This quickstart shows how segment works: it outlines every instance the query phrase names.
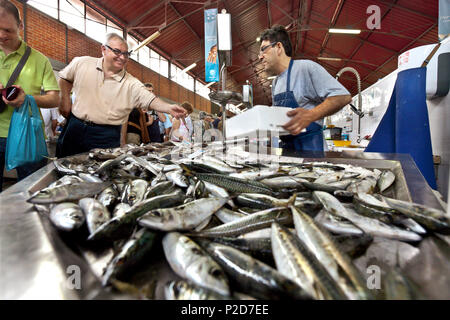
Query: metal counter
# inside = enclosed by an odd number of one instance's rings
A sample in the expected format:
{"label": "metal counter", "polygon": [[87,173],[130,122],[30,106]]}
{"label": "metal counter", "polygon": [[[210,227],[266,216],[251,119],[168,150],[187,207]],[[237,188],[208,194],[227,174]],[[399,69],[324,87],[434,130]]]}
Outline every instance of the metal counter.
{"label": "metal counter", "polygon": [[[53,162],[0,194],[0,299],[110,299],[121,298],[104,290],[84,256],[71,246],[57,230],[50,224],[48,220],[42,219],[33,207],[25,201],[29,196],[29,191],[50,183],[56,179]],[[409,190],[411,201],[443,210],[435,196],[418,169],[410,156],[403,154],[389,154],[354,152],[297,153],[278,150],[283,156],[305,158],[305,161],[324,161],[348,163],[353,163],[364,166],[364,162],[376,160],[390,160],[400,164]],[[68,266],[79,266],[81,273],[81,285],[79,289],[73,286],[72,275],[74,271]]]}

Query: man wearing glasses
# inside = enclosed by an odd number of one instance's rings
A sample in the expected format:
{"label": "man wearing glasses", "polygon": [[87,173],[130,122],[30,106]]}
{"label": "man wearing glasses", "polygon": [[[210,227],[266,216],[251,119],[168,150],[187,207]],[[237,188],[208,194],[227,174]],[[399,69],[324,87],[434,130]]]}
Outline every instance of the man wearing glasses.
{"label": "man wearing glasses", "polygon": [[[323,151],[327,149],[322,130],[324,117],[334,114],[351,102],[351,97],[348,91],[321,66],[311,60],[292,60],[292,47],[288,33],[283,26],[274,26],[270,29],[264,30],[260,36],[260,46],[259,58],[263,64],[268,76],[277,76],[272,83],[272,97],[274,106],[282,106],[295,109],[287,113],[292,119],[282,127],[291,134],[281,137],[282,142],[280,146],[287,149],[293,149],[297,151]],[[301,131],[306,128],[306,133]]]}
{"label": "man wearing glasses", "polygon": [[[177,105],[171,105],[157,98],[152,92],[148,91],[140,81],[126,72],[125,68],[130,55],[126,41],[117,34],[111,33],[106,36],[105,44],[101,46],[102,58],[84,57],[77,57],[65,68],[59,74],[61,78],[59,82],[61,90],[60,105],[60,114],[70,118],[65,131],[60,138],[61,147],[58,156],[62,157],[89,151],[94,148],[112,148],[120,146],[121,124],[126,125],[128,116],[134,107],[140,107],[144,110],[151,109],[168,113],[177,118],[185,115],[184,109]],[[73,104],[70,98],[71,90],[75,93],[76,98]]]}

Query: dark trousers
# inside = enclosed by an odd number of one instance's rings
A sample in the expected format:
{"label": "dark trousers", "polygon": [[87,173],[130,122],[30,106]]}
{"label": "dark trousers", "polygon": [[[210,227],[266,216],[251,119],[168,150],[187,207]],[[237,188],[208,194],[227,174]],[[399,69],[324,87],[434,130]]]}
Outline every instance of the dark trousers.
{"label": "dark trousers", "polygon": [[77,118],[72,113],[67,123],[65,129],[61,134],[59,142],[58,157],[64,157],[80,153],[87,152],[95,148],[114,148],[120,146],[120,137],[121,125],[100,125],[83,121]]}
{"label": "dark trousers", "polygon": [[[17,174],[17,181],[23,180],[25,178],[41,168],[47,164],[48,159],[44,157],[41,161],[24,165],[16,168]],[[5,166],[5,162],[6,148],[7,138],[0,138],[0,192],[2,192],[3,176]]]}

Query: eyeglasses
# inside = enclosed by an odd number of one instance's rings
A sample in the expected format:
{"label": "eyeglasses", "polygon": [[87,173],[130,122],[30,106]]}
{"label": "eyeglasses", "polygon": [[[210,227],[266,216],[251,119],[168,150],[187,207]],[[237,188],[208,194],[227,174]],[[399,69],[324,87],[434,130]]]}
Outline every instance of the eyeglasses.
{"label": "eyeglasses", "polygon": [[259,56],[260,55],[261,55],[270,47],[276,46],[275,45],[279,42],[273,42],[269,44],[260,48]]}
{"label": "eyeglasses", "polygon": [[105,48],[106,47],[109,49],[118,57],[123,54],[124,58],[128,59],[130,57],[131,53],[131,51],[125,51],[123,52],[118,49],[110,47],[110,46],[105,44]]}

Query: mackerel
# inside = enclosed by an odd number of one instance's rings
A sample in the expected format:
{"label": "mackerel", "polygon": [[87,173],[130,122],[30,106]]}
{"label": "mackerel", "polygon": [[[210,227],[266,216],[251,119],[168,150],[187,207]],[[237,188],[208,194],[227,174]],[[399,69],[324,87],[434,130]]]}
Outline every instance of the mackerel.
{"label": "mackerel", "polygon": [[[328,233],[317,225],[311,217],[296,208],[291,207],[296,231],[299,238],[304,244],[316,257],[329,273],[334,280],[350,299],[366,299],[370,296],[367,291],[362,277],[358,270],[352,264],[348,256],[341,252]],[[339,273],[338,266],[345,272],[346,276],[344,279]]]}
{"label": "mackerel", "polygon": [[98,240],[102,239],[107,240],[113,240],[120,239],[129,234],[133,229],[137,223],[137,219],[152,210],[159,208],[164,208],[178,205],[184,201],[185,197],[181,191],[178,190],[173,193],[154,197],[143,201],[134,205],[127,213],[122,216],[116,217],[107,222],[99,227],[94,233],[89,236],[88,240]]}
{"label": "mackerel", "polygon": [[27,201],[27,202],[35,204],[46,204],[62,202],[68,202],[81,199],[87,197],[91,197],[99,193],[112,184],[112,181],[106,181],[108,182],[96,183],[91,183],[85,182],[74,184],[66,185],[62,185],[57,187],[45,189],[38,191],[31,196]]}
{"label": "mackerel", "polygon": [[197,200],[172,208],[152,210],[138,219],[139,224],[144,227],[166,231],[185,230],[191,230],[197,226],[207,218],[213,214],[225,204],[229,200],[226,198],[206,198]]}
{"label": "mackerel", "polygon": [[181,277],[201,286],[217,292],[222,295],[228,296],[230,293],[227,277],[221,267],[197,244],[189,238],[177,232],[170,232],[165,235],[162,242],[165,256],[172,269]]}
{"label": "mackerel", "polygon": [[316,299],[341,300],[346,300],[345,295],[330,276],[325,268],[301,240],[277,223],[272,223],[272,249],[277,268],[282,274],[299,284],[303,289]]}
{"label": "mackerel", "polygon": [[292,223],[292,216],[287,208],[270,208],[244,217],[228,223],[209,229],[207,229],[193,235],[193,236],[206,237],[229,237],[236,236],[269,227],[275,220],[283,224],[288,224]]}
{"label": "mackerel", "polygon": [[128,269],[136,265],[143,260],[143,259],[154,246],[155,233],[145,229],[141,229],[129,240],[125,244],[120,251],[108,264],[102,277],[102,282],[103,286],[108,285],[112,279],[123,276]]}
{"label": "mackerel", "polygon": [[234,248],[216,243],[209,243],[205,248],[222,267],[233,282],[237,290],[247,293],[256,298],[265,299],[275,299],[277,300],[290,299],[308,300],[312,298],[296,283],[282,275],[275,269]]}

